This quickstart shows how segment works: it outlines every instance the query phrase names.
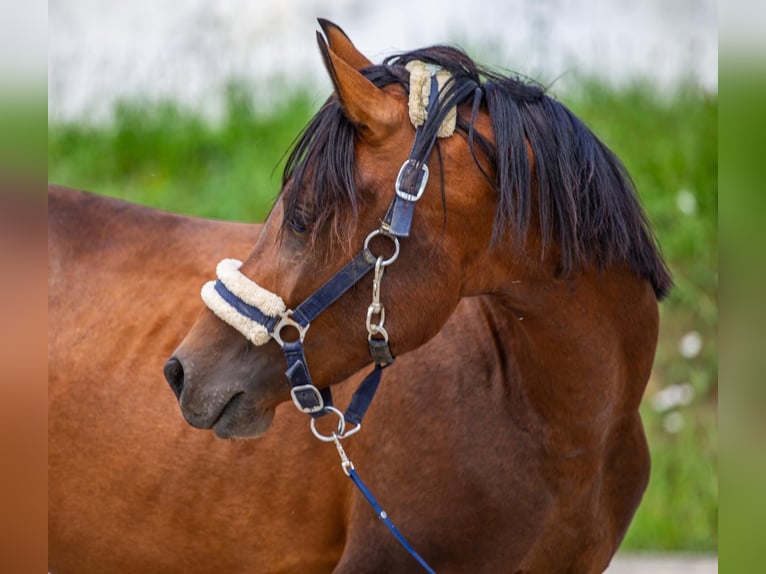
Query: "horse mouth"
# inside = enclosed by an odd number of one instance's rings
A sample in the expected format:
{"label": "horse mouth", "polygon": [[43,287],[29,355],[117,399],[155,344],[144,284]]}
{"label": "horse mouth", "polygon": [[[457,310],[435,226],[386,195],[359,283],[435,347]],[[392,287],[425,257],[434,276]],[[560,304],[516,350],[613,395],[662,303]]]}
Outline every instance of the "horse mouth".
{"label": "horse mouth", "polygon": [[259,408],[247,402],[245,392],[239,392],[233,396],[221,411],[212,425],[212,430],[217,437],[222,439],[239,438],[257,438],[267,431],[271,424],[275,410]]}

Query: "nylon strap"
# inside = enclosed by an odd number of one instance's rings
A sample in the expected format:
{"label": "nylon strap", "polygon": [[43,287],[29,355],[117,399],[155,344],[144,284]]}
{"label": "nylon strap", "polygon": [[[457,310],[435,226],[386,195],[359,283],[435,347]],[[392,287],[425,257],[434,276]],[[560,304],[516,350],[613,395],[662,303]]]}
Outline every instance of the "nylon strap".
{"label": "nylon strap", "polygon": [[[315,292],[300,304],[292,313],[292,317],[299,325],[306,326],[372,270],[375,265],[375,258],[369,249],[365,248]],[[301,340],[290,343],[285,343],[283,349],[288,367],[285,373],[291,385],[291,395],[299,408],[317,419],[325,414],[324,407],[333,405],[331,387],[320,389],[314,386],[310,376]]]}
{"label": "nylon strap", "polygon": [[[399,194],[400,190],[410,197],[419,196],[418,191],[421,186],[424,173],[421,168],[425,167],[432,150],[436,142],[437,136],[435,131],[429,141],[425,141],[427,122],[416,129],[414,142],[408,161],[402,169],[402,177],[398,178],[401,186],[397,191],[383,221],[384,228],[395,236],[404,237],[409,236],[414,213],[414,209],[417,199],[412,200]],[[439,94],[438,81],[432,75],[427,117],[434,117],[438,108]],[[416,152],[422,148],[421,153]]]}
{"label": "nylon strap", "polygon": [[329,387],[319,389],[313,385],[303,350],[303,343],[299,340],[292,342],[285,342],[283,348],[288,368],[285,373],[291,385],[291,395],[302,411],[318,419],[325,414],[324,407],[333,405],[332,395]]}
{"label": "nylon strap", "polygon": [[238,312],[242,315],[264,326],[270,334],[274,327],[278,322],[280,318],[279,316],[272,317],[265,314],[258,308],[248,304],[233,293],[219,280],[215,281],[214,288],[225,301]]}
{"label": "nylon strap", "polygon": [[382,372],[389,364],[382,365],[377,363],[372,372],[367,375],[352,396],[350,403],[344,415],[345,420],[358,426],[366,413],[378,388],[381,378]]}
{"label": "nylon strap", "polygon": [[369,249],[363,249],[355,257],[305,300],[292,312],[292,318],[298,323],[303,326],[307,325],[365,276],[370,271],[375,267],[375,257]]}

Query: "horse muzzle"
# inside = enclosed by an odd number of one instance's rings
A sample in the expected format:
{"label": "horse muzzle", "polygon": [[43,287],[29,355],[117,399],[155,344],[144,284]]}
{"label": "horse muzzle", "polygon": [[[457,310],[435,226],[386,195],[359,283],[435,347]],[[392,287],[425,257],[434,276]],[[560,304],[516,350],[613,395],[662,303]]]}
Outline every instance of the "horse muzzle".
{"label": "horse muzzle", "polygon": [[[267,360],[261,361],[217,361],[205,366],[204,355],[191,360],[180,349],[165,363],[163,372],[169,386],[177,400],[184,419],[193,427],[201,429],[212,429],[219,438],[241,438],[261,436],[271,425],[276,405],[288,398],[282,372],[271,373],[269,363],[280,363]],[[278,388],[274,389],[268,381],[279,381]]]}

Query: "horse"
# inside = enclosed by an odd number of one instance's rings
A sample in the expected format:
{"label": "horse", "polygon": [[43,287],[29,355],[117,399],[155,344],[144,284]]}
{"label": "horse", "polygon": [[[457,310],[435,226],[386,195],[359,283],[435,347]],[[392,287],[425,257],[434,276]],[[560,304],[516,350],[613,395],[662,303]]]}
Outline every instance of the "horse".
{"label": "horse", "polygon": [[[334,454],[307,433],[301,414],[287,404],[275,406],[268,433],[253,441],[222,441],[184,426],[170,395],[155,384],[162,359],[189,328],[199,308],[195,292],[214,262],[224,254],[246,253],[258,237],[259,227],[197,220],[54,188],[49,197],[49,571],[209,572],[215,568],[236,572],[414,571],[417,565],[395,544],[340,471]],[[647,450],[635,404],[644,384],[635,370],[651,351],[653,328],[656,332],[656,307],[645,302],[646,276],[622,273],[639,313],[647,332],[620,333],[633,363],[622,368],[620,380],[598,381],[611,389],[615,411],[603,416],[602,442],[595,451],[580,442],[576,453],[554,442],[556,432],[588,426],[583,413],[554,425],[546,417],[545,401],[564,400],[553,380],[528,379],[530,340],[521,326],[529,318],[517,314],[500,295],[490,293],[460,299],[451,317],[434,337],[387,368],[383,385],[365,421],[365,429],[346,448],[408,537],[439,571],[600,571],[608,563],[641,497],[648,473]],[[370,67],[338,27],[321,22],[331,49],[353,68]],[[266,431],[243,417],[234,427],[215,431],[233,436]],[[357,376],[333,386],[342,404]],[[228,355],[233,347],[210,348],[232,367],[241,358]],[[560,391],[582,398],[582,390],[569,383]],[[188,355],[178,360],[187,375],[193,363]],[[240,354],[250,360],[253,349],[239,341]],[[214,319],[212,324],[225,335],[230,328]]]}
{"label": "horse", "polygon": [[[262,226],[196,219],[52,185],[48,192],[49,399],[48,410],[48,565],[52,574],[102,572],[209,572],[221,567],[231,572],[330,572],[340,559],[346,531],[339,512],[347,507],[350,485],[338,470],[335,455],[309,435],[300,414],[289,405],[282,407],[271,432],[257,441],[222,441],[187,427],[159,375],[164,360],[191,325],[199,309],[195,294],[212,265],[225,254],[246,253]],[[457,391],[460,372],[441,356],[486,356],[478,323],[471,343],[459,343],[458,329],[448,324],[443,333],[425,346],[417,361],[403,357],[387,371],[386,385],[367,424],[385,426],[383,409],[389,409],[395,421],[399,411],[394,405],[400,371],[402,391],[411,378],[436,376]],[[312,476],[310,488],[294,488],[297,477]],[[300,531],[300,545],[293,541],[296,530]]]}
{"label": "horse", "polygon": [[[49,376],[48,431],[48,565],[50,573],[141,572],[330,572],[342,549],[342,523],[331,518],[346,486],[335,472],[335,459],[305,432],[300,414],[288,408],[277,418],[274,435],[259,441],[222,441],[189,428],[179,415],[161,375],[162,363],[194,321],[199,305],[195,296],[211,265],[226,253],[245,253],[260,231],[260,225],[211,221],[172,214],[118,200],[50,185],[48,192],[48,359]],[[321,477],[313,485],[323,496],[311,496],[311,489],[294,489],[297,473],[289,461],[299,461],[301,471]],[[312,514],[300,517],[304,528],[299,549],[293,545],[296,517],[293,508]]]}
{"label": "horse", "polygon": [[[199,311],[194,294],[214,263],[225,254],[246,253],[262,226],[203,220],[164,212],[84,192],[53,186],[48,191],[49,256],[48,555],[49,573],[132,572],[209,572],[221,567],[231,572],[330,572],[340,560],[348,527],[342,516],[350,510],[351,486],[337,467],[336,456],[307,432],[302,414],[286,404],[281,407],[270,432],[256,441],[217,440],[186,425],[158,375],[165,356],[174,348]],[[429,401],[448,411],[449,403],[463,401],[459,389],[474,382],[474,375],[458,368],[467,361],[483,371],[476,399],[507,402],[505,373],[496,367],[503,362],[503,319],[481,299],[465,299],[442,331],[416,354],[403,355],[386,371],[386,382],[365,425],[386,440],[387,462],[399,461],[406,475],[410,452],[396,435],[406,431],[417,444],[450,421],[406,418],[409,408],[426,409]],[[481,533],[486,526],[507,531],[500,511],[494,516],[472,512],[460,516],[464,532]],[[360,467],[376,477],[379,444],[362,442],[349,448]],[[499,549],[468,538],[453,540],[461,554],[472,555],[477,566]],[[470,496],[488,497],[508,484],[505,474],[480,482],[461,475],[475,490]],[[411,491],[409,500],[380,491],[405,519],[406,505],[423,505],[422,492]],[[493,445],[462,436],[463,448],[483,448],[490,456],[495,448],[509,448],[510,435]],[[411,380],[434,381],[434,396],[408,394]],[[454,476],[431,474],[427,487],[437,495]],[[446,492],[453,506],[470,508],[463,488]],[[487,411],[481,425],[503,423],[504,408]],[[339,401],[346,400],[359,375],[339,386]],[[389,545],[383,531],[375,547],[377,552],[401,552]],[[296,489],[296,479],[311,476],[311,484]],[[488,348],[484,342],[494,333],[496,344]],[[450,419],[462,425],[475,425],[477,421]],[[428,504],[443,504],[432,496]]]}
{"label": "horse", "polygon": [[[276,408],[289,401],[314,417],[338,415],[337,430],[317,436],[336,443],[346,471],[345,451],[366,476],[413,547],[437,572],[601,572],[608,566],[649,481],[649,459],[638,407],[652,368],[658,333],[658,303],[673,283],[622,162],[572,112],[534,83],[488,71],[455,48],[439,46],[393,55],[374,66],[336,25],[322,21],[317,43],[335,91],[300,136],[287,162],[281,193],[246,259],[221,263],[200,315],[163,369],[185,420],[225,438],[272,437]],[[335,511],[343,525],[342,553],[332,572],[416,572],[421,568],[384,529],[362,494],[351,491]],[[351,438],[345,423],[361,421],[330,406],[328,389],[373,363],[382,368],[392,357],[362,431]],[[304,491],[323,478],[307,470],[293,487]],[[366,279],[374,268],[371,303]]]}

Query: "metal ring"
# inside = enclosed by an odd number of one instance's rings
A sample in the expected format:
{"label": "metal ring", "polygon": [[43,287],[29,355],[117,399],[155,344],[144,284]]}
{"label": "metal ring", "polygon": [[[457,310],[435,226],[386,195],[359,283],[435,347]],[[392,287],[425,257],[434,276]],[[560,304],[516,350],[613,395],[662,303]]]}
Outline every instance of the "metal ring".
{"label": "metal ring", "polygon": [[372,238],[378,235],[382,235],[393,241],[395,249],[393,255],[387,259],[383,259],[379,264],[384,267],[389,265],[395,261],[398,257],[400,248],[398,237],[395,236],[381,229],[376,229],[367,236],[364,242],[364,249],[368,251],[368,245]]}
{"label": "metal ring", "polygon": [[[366,320],[366,325],[368,332],[372,333],[374,327],[382,330],[385,322],[385,308],[381,305],[377,312],[372,304],[368,308]],[[379,323],[375,324],[372,323],[372,319],[375,314],[379,315]]]}
{"label": "metal ring", "polygon": [[325,435],[318,431],[316,427],[316,419],[312,418],[310,422],[311,430],[315,437],[321,441],[326,442],[333,442],[337,436],[337,438],[343,438],[346,436],[345,431],[345,419],[343,413],[335,407],[331,406],[325,406],[324,409],[326,412],[336,414],[339,418],[337,427],[337,431],[329,435]]}
{"label": "metal ring", "polygon": [[[342,440],[351,436],[361,430],[361,422],[349,430],[345,431],[342,435],[337,435],[338,439]],[[350,467],[353,468],[353,465]]]}
{"label": "metal ring", "polygon": [[298,331],[299,339],[302,343],[306,332],[310,326],[310,323],[304,326],[301,325],[292,319],[292,310],[288,310],[280,316],[280,320],[273,329],[270,336],[278,343],[280,347],[284,347],[284,342],[281,336],[281,330],[286,327],[293,327]]}
{"label": "metal ring", "polygon": [[384,327],[380,325],[372,325],[370,329],[368,329],[368,341],[370,341],[374,335],[382,335],[384,342],[388,343],[389,339],[389,335]]}
{"label": "metal ring", "polygon": [[337,432],[334,432],[330,435],[325,435],[316,429],[316,419],[312,418],[310,422],[310,427],[312,432],[316,438],[323,442],[334,442],[337,444],[337,440],[342,440],[358,432],[361,428],[361,423],[356,424],[353,428],[346,430],[346,421],[342,412],[335,407],[325,405],[324,410],[335,414],[340,418],[337,427]]}

